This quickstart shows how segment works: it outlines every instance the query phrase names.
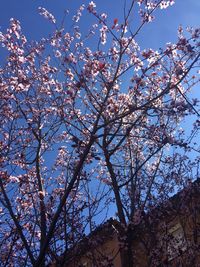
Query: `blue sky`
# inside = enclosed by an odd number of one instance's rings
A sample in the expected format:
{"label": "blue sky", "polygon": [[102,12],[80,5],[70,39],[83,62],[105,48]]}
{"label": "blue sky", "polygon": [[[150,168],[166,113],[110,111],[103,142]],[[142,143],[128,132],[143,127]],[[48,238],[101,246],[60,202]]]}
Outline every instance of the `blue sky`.
{"label": "blue sky", "polygon": [[[5,1],[1,1],[0,6],[1,13],[0,20],[0,31],[2,31],[8,26],[9,20],[12,16],[20,21],[24,32],[30,39],[38,39],[44,35],[50,30],[48,22],[43,19],[37,12],[38,7],[41,6],[46,8],[55,15],[57,21],[61,21],[65,9],[74,10],[83,3],[87,5],[89,1],[81,0],[7,0]],[[140,37],[141,39],[142,46],[147,47],[153,46],[154,48],[161,46],[166,42],[175,40],[176,36],[176,31],[179,24],[186,26],[198,26],[200,18],[200,0],[176,0],[176,4],[172,7],[159,13],[155,22],[148,26]],[[122,10],[122,6],[123,0],[97,0],[96,3],[99,10],[104,11],[110,16],[114,18],[119,17]]]}

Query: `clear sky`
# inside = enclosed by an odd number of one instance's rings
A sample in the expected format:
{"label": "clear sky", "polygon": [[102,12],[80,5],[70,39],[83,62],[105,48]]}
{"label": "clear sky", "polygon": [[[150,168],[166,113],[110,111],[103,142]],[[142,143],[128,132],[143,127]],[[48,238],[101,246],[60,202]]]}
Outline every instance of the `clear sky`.
{"label": "clear sky", "polygon": [[[57,21],[61,21],[65,9],[74,10],[83,3],[87,5],[89,1],[81,0],[0,0],[0,7],[1,12],[0,19],[0,32],[8,26],[9,20],[12,16],[20,21],[25,35],[32,39],[38,39],[44,35],[49,31],[49,24],[39,15],[37,10],[39,6],[45,7],[56,16]],[[158,14],[156,21],[148,26],[140,37],[142,46],[147,47],[153,46],[155,48],[161,46],[166,42],[175,40],[176,36],[176,31],[179,24],[186,26],[200,26],[200,0],[176,0],[176,4],[172,7]],[[106,11],[110,17],[120,17],[123,0],[95,0],[97,7],[100,11]]]}

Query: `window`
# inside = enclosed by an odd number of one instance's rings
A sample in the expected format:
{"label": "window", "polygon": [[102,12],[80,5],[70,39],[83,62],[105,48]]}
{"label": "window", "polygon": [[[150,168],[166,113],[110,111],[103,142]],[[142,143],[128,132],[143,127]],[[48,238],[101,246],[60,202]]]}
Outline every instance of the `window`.
{"label": "window", "polygon": [[186,241],[183,229],[179,222],[177,224],[172,227],[168,230],[168,241],[167,248],[168,256],[168,260],[171,260],[180,255],[186,250]]}

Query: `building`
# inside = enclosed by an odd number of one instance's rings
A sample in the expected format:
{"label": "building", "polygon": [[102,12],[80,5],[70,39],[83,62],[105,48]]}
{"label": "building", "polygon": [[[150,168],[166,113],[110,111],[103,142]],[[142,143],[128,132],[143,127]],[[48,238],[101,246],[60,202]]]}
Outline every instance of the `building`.
{"label": "building", "polygon": [[[52,266],[75,267],[127,267],[122,265],[123,257],[126,257],[129,266],[138,267],[200,267],[200,183],[199,179],[187,187],[168,200],[162,203],[147,213],[142,215],[142,220],[138,223],[130,223],[127,227],[123,228],[118,221],[111,219],[104,224],[100,226],[93,232],[82,240],[77,246],[66,253],[62,260],[62,265],[56,264]],[[131,257],[131,265],[128,258]]]}

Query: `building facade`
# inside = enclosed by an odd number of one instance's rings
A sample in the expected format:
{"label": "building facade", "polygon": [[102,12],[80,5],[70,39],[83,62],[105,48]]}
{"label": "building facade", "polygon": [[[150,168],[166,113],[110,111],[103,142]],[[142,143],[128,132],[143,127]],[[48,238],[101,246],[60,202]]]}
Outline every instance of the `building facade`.
{"label": "building facade", "polygon": [[196,182],[192,183],[186,188],[165,202],[148,212],[143,214],[142,219],[138,224],[131,222],[125,227],[122,227],[118,221],[111,219],[104,224],[98,227],[95,231],[85,238],[74,248],[69,251],[62,259],[62,264],[55,264],[50,266],[77,267],[168,267],[200,267],[200,183],[198,179]]}

